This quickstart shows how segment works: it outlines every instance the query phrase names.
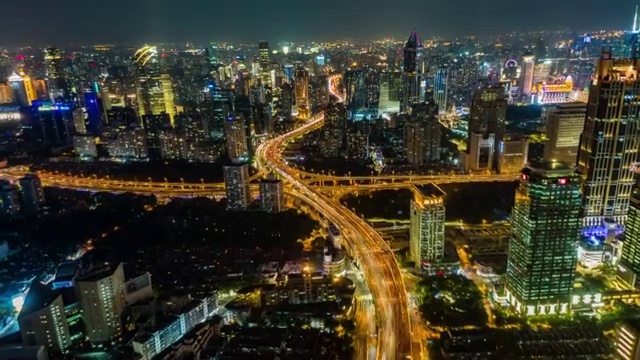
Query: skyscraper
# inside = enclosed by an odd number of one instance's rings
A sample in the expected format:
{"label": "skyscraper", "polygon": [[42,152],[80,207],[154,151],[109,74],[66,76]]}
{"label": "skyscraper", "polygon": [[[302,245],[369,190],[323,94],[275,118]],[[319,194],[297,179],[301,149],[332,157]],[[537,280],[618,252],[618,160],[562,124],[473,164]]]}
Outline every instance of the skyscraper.
{"label": "skyscraper", "polygon": [[385,114],[396,113],[399,111],[401,90],[402,86],[402,74],[397,71],[393,72],[382,72],[380,75],[380,87],[379,112]]}
{"label": "skyscraper", "polygon": [[209,127],[209,134],[206,136],[216,139],[220,139],[224,138],[225,123],[228,116],[234,112],[233,95],[231,91],[221,88],[215,84],[211,84],[209,87],[210,91],[212,106],[213,117],[212,122]]}
{"label": "skyscraper", "polygon": [[248,160],[248,149],[246,127],[246,122],[243,114],[232,115],[227,118],[224,125],[227,149],[228,155],[232,162],[240,162]]}
{"label": "skyscraper", "polygon": [[638,176],[631,196],[627,220],[625,226],[625,231],[624,244],[621,257],[621,264],[630,269],[637,275],[640,275],[640,176]]}
{"label": "skyscraper", "polygon": [[63,98],[68,95],[68,91],[65,80],[62,73],[62,51],[58,48],[46,48],[44,51],[44,60],[46,71],[47,83],[49,90],[49,95],[51,100],[55,101],[60,98]]}
{"label": "skyscraper", "polygon": [[73,114],[68,104],[60,103],[55,103],[38,101],[33,103],[32,107],[33,127],[34,132],[40,141],[49,145],[68,145],[72,140],[71,136],[72,132]]}
{"label": "skyscraper", "polygon": [[296,70],[295,75],[296,75],[295,82],[295,92],[296,106],[298,110],[298,117],[304,119],[308,118],[310,110],[309,107],[309,74],[307,70],[301,67]]}
{"label": "skyscraper", "polygon": [[22,343],[29,346],[40,345],[44,346],[49,350],[59,354],[65,351],[71,344],[71,339],[65,315],[64,306],[62,295],[58,292],[51,290],[48,285],[43,284],[37,279],[32,282],[23,307],[18,316],[18,320]]}
{"label": "skyscraper", "polygon": [[362,121],[365,117],[365,107],[367,95],[365,79],[366,80],[365,71],[359,69],[355,70],[349,70],[344,73],[345,93],[345,101],[349,115],[350,121]]}
{"label": "skyscraper", "polygon": [[441,112],[445,112],[449,110],[448,103],[448,87],[449,71],[447,66],[438,67],[434,76],[433,94],[435,102]]}
{"label": "skyscraper", "polygon": [[14,93],[13,98],[15,102],[22,106],[31,106],[33,101],[37,100],[37,95],[33,86],[33,84],[29,76],[23,76],[19,75],[14,72],[8,77],[8,82]]}
{"label": "skyscraper", "polygon": [[573,164],[577,164],[577,159],[580,140],[580,133],[583,132],[586,113],[586,104],[582,103],[568,103],[558,105],[551,109],[547,114],[547,141],[544,147],[544,161],[551,161],[565,162]]}
{"label": "skyscraper", "polygon": [[27,174],[19,180],[22,195],[23,209],[26,214],[31,215],[37,214],[41,207],[45,202],[45,197],[40,178],[35,174]]}
{"label": "skyscraper", "polygon": [[443,259],[444,255],[445,239],[445,213],[444,198],[445,194],[436,184],[428,184],[426,185],[413,185],[413,192],[414,196],[410,203],[410,253],[416,267],[427,268]]}
{"label": "skyscraper", "polygon": [[149,115],[159,115],[164,113],[168,114],[172,124],[176,111],[174,102],[173,85],[171,79],[168,74],[162,72],[157,57],[157,48],[154,46],[145,46],[137,51],[134,55],[133,60],[136,66],[136,92],[138,104],[138,111],[140,116]]}
{"label": "skyscraper", "polygon": [[284,186],[283,182],[270,175],[269,178],[261,180],[259,185],[260,193],[261,206],[264,211],[272,213],[278,213],[284,211],[285,207],[284,200]]}
{"label": "skyscraper", "polygon": [[614,59],[610,50],[603,50],[599,60],[596,74],[590,89],[584,128],[580,141],[577,167],[584,180],[584,225],[589,227],[600,225],[606,217],[624,225],[627,214],[634,180],[633,168],[638,160],[638,149],[640,145],[640,107],[636,106],[636,102],[640,97],[640,81],[637,74],[640,69],[640,58],[632,59]]}
{"label": "skyscraper", "polygon": [[500,174],[504,174],[511,173],[515,174],[519,173],[527,161],[529,142],[525,137],[514,135],[507,135],[501,142],[497,154],[498,158],[497,171]]}
{"label": "skyscraper", "polygon": [[108,342],[120,336],[122,330],[121,321],[121,317],[124,306],[124,274],[122,262],[117,264],[108,264],[82,275],[75,280],[75,286],[77,297],[83,312],[83,318],[86,328],[86,335],[92,344],[100,344]]}
{"label": "skyscraper", "polygon": [[571,164],[554,162],[530,164],[522,170],[519,187],[516,191],[512,219],[511,237],[509,243],[506,285],[507,300],[519,313],[529,315],[567,313],[570,307],[577,261],[577,254],[575,246],[581,235],[581,213],[582,203],[580,175],[575,172]]}
{"label": "skyscraper", "polygon": [[422,86],[422,68],[421,59],[422,43],[417,33],[413,31],[405,45],[404,50],[403,84],[402,89],[402,95],[400,103],[400,112],[406,112],[411,106],[424,100],[424,96]]}
{"label": "skyscraper", "polygon": [[420,166],[433,161],[437,161],[440,159],[441,145],[441,128],[437,119],[438,107],[432,102],[425,102],[412,105],[410,115],[403,115],[408,117],[404,130],[404,150],[407,161],[414,166]]}
{"label": "skyscraper", "polygon": [[269,44],[269,43],[265,41],[261,41],[258,45],[259,49],[259,63],[262,71],[268,70],[267,69],[270,63]]}
{"label": "skyscraper", "polygon": [[225,188],[227,203],[227,209],[235,211],[248,209],[247,208],[251,201],[251,195],[249,185],[249,165],[245,163],[238,163],[224,166],[224,174]]}
{"label": "skyscraper", "polygon": [[[504,137],[507,100],[502,87],[488,87],[476,91],[473,96],[470,110],[468,143],[466,152],[463,157],[466,171],[494,170],[497,166],[498,156],[496,153]],[[492,146],[488,146],[484,140],[491,138],[492,136],[494,142]]]}
{"label": "skyscraper", "polygon": [[521,74],[519,82],[519,88],[520,94],[525,95],[529,95],[533,87],[533,82],[535,66],[534,56],[528,51],[523,57],[521,68]]}

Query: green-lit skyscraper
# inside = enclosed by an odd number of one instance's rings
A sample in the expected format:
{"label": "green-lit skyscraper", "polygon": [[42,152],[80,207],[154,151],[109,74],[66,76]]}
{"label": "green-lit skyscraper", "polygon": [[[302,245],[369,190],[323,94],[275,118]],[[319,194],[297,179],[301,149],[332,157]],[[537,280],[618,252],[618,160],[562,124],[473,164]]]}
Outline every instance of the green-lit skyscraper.
{"label": "green-lit skyscraper", "polygon": [[570,309],[572,289],[574,284],[577,256],[575,245],[579,239],[582,225],[581,211],[582,207],[581,178],[570,164],[555,162],[530,164],[522,170],[520,184],[515,195],[515,203],[512,213],[512,228],[509,246],[506,287],[508,301],[520,313],[528,315],[567,313]]}
{"label": "green-lit skyscraper", "polygon": [[640,274],[640,177],[636,177],[636,183],[633,189],[625,228],[625,235],[621,258],[621,264],[633,271],[636,275]]}

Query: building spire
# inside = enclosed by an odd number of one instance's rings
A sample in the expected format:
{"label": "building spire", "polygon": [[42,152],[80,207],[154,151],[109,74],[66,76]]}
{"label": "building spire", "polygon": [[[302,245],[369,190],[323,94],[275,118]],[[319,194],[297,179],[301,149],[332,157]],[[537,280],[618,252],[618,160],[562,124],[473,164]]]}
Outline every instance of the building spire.
{"label": "building spire", "polygon": [[639,31],[638,26],[638,5],[636,5],[634,17],[632,33],[633,31],[634,33]]}

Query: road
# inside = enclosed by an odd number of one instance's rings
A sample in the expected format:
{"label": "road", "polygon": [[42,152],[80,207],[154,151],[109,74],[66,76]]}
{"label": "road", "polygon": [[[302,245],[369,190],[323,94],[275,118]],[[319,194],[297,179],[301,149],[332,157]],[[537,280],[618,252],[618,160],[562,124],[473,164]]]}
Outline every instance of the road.
{"label": "road", "polygon": [[267,169],[276,173],[288,183],[291,191],[295,192],[317,211],[340,229],[345,239],[345,246],[360,265],[366,282],[371,292],[376,311],[378,327],[377,358],[387,360],[408,358],[413,357],[411,325],[408,308],[408,301],[400,269],[393,253],[381,236],[363,220],[336,201],[320,192],[303,181],[297,170],[288,166],[282,157],[281,152],[287,142],[322,126],[325,114],[321,113],[313,117],[304,125],[292,131],[261,144],[256,151],[256,158],[259,169]]}

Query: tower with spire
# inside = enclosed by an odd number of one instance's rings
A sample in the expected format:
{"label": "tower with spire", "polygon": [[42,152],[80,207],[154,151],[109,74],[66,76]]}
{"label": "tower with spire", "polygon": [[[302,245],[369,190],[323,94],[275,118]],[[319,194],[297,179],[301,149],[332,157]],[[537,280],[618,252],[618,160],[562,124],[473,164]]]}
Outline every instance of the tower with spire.
{"label": "tower with spire", "polygon": [[400,112],[405,112],[414,104],[424,101],[424,92],[421,87],[422,79],[421,53],[423,48],[422,43],[416,31],[414,29],[411,33],[405,45],[403,53],[404,54],[403,71],[403,80],[402,93],[400,105]]}

